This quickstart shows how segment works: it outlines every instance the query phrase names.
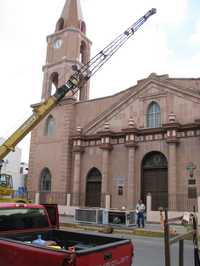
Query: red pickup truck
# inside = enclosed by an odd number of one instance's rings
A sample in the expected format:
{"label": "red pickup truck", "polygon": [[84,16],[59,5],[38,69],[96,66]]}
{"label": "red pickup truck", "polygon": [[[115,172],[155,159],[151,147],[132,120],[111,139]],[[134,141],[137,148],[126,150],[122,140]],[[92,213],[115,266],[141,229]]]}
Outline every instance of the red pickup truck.
{"label": "red pickup truck", "polygon": [[128,266],[132,265],[133,251],[133,246],[130,240],[114,237],[103,234],[98,234],[71,232],[59,229],[59,219],[57,206],[52,204],[41,205],[18,203],[0,203],[0,265],[3,266],[113,266],[117,265],[124,266]]}

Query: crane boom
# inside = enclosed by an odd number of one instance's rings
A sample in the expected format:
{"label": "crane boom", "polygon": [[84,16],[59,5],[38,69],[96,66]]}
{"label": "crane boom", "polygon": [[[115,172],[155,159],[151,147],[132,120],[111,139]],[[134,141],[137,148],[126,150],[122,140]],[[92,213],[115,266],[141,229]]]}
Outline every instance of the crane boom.
{"label": "crane boom", "polygon": [[156,13],[156,9],[152,8],[143,16],[116,38],[88,62],[79,69],[76,69],[74,73],[70,77],[68,81],[63,85],[57,89],[54,95],[48,97],[46,101],[33,108],[33,112],[31,116],[8,138],[0,147],[0,160],[2,160],[10,151],[14,151],[16,145],[37,125],[61,100],[70,90],[74,95],[84,84],[88,80],[101,68],[123,44],[140,28],[149,17]]}

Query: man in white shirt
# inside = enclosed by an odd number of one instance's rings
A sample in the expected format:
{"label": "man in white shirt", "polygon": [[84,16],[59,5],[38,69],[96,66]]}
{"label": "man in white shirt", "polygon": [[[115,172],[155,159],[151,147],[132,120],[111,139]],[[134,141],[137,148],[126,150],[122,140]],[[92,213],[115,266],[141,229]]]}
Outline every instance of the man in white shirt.
{"label": "man in white shirt", "polygon": [[142,224],[143,229],[144,227],[144,218],[145,206],[142,201],[143,200],[139,200],[136,206],[137,220],[137,224],[139,229],[140,228],[140,224]]}

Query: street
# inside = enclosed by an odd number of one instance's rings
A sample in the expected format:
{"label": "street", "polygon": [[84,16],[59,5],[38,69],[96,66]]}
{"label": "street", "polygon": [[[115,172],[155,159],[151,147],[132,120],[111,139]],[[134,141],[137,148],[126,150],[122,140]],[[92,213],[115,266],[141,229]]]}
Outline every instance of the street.
{"label": "street", "polygon": [[[159,238],[136,237],[135,237],[132,237],[135,248],[135,255],[133,263],[134,266],[163,266],[165,265],[164,256],[164,243],[163,239]],[[192,266],[194,265],[193,256],[193,250],[192,241],[185,241],[184,244],[184,266]],[[179,264],[178,257],[179,251],[178,247],[178,243],[171,246],[171,266],[178,266]]]}
{"label": "street", "polygon": [[[155,238],[147,237],[133,236],[122,234],[116,234],[118,237],[127,238],[131,239],[134,245],[135,251],[135,255],[133,261],[133,266],[165,266],[164,253],[164,239],[162,238]],[[184,266],[194,266],[193,253],[193,246],[192,241],[184,241]],[[171,266],[178,266],[179,264],[179,250],[178,243],[172,245],[170,250],[171,252]],[[77,231],[81,232],[83,230],[72,228],[74,229],[67,228],[68,232],[69,230],[73,231]],[[66,230],[66,227],[62,229]]]}

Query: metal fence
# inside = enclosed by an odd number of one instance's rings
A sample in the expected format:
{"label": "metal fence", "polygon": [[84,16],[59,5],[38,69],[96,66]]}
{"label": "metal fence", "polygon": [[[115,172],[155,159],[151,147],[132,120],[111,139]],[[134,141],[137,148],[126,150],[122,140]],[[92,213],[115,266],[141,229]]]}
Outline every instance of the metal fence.
{"label": "metal fence", "polygon": [[[95,201],[92,199],[91,198],[89,204],[87,205],[86,193],[70,193],[71,196],[70,203],[72,206],[76,206],[85,207],[85,206],[92,207],[105,207],[105,194],[102,193],[97,201]],[[39,202],[42,203],[56,203],[60,205],[66,205],[67,203],[67,194],[69,193],[63,192],[39,192]],[[33,202],[35,202],[36,194],[38,192],[34,191],[28,191],[24,197],[32,201]]]}
{"label": "metal fence", "polygon": [[[180,211],[192,211],[194,206],[195,206],[196,210],[198,209],[197,202],[197,198],[188,198],[188,194],[178,194],[156,193],[151,193],[152,210],[157,210],[161,207],[166,208],[169,210]],[[86,197],[87,196],[83,193],[77,194],[79,193],[71,193],[71,198],[70,203],[72,206],[89,207],[105,207],[105,194],[101,194],[98,202],[94,202],[90,201],[92,204],[87,206]],[[67,193],[65,192],[40,192],[39,195],[39,202],[42,203],[56,203],[60,205],[66,205],[67,203]],[[20,196],[26,199],[30,200],[35,203],[36,191],[29,191]],[[14,192],[13,196],[14,198],[15,194]],[[111,206],[112,208],[112,203]]]}
{"label": "metal fence", "polygon": [[[63,192],[39,192],[39,199],[38,197],[39,203],[55,203],[61,205],[66,205],[67,203],[67,193]],[[26,194],[25,198],[33,202],[35,202],[36,198],[37,191],[28,191]]]}
{"label": "metal fence", "polygon": [[106,194],[104,193],[102,193],[98,196],[100,197],[91,198],[87,198],[85,193],[71,193],[71,204],[75,206],[86,207],[84,206],[91,207],[105,207],[105,200]]}
{"label": "metal fence", "polygon": [[197,210],[197,197],[195,198],[188,198],[188,195],[186,194],[176,194],[158,193],[151,193],[152,210],[157,211],[160,207],[165,208],[169,209],[167,210],[180,211],[192,211],[194,206]]}

